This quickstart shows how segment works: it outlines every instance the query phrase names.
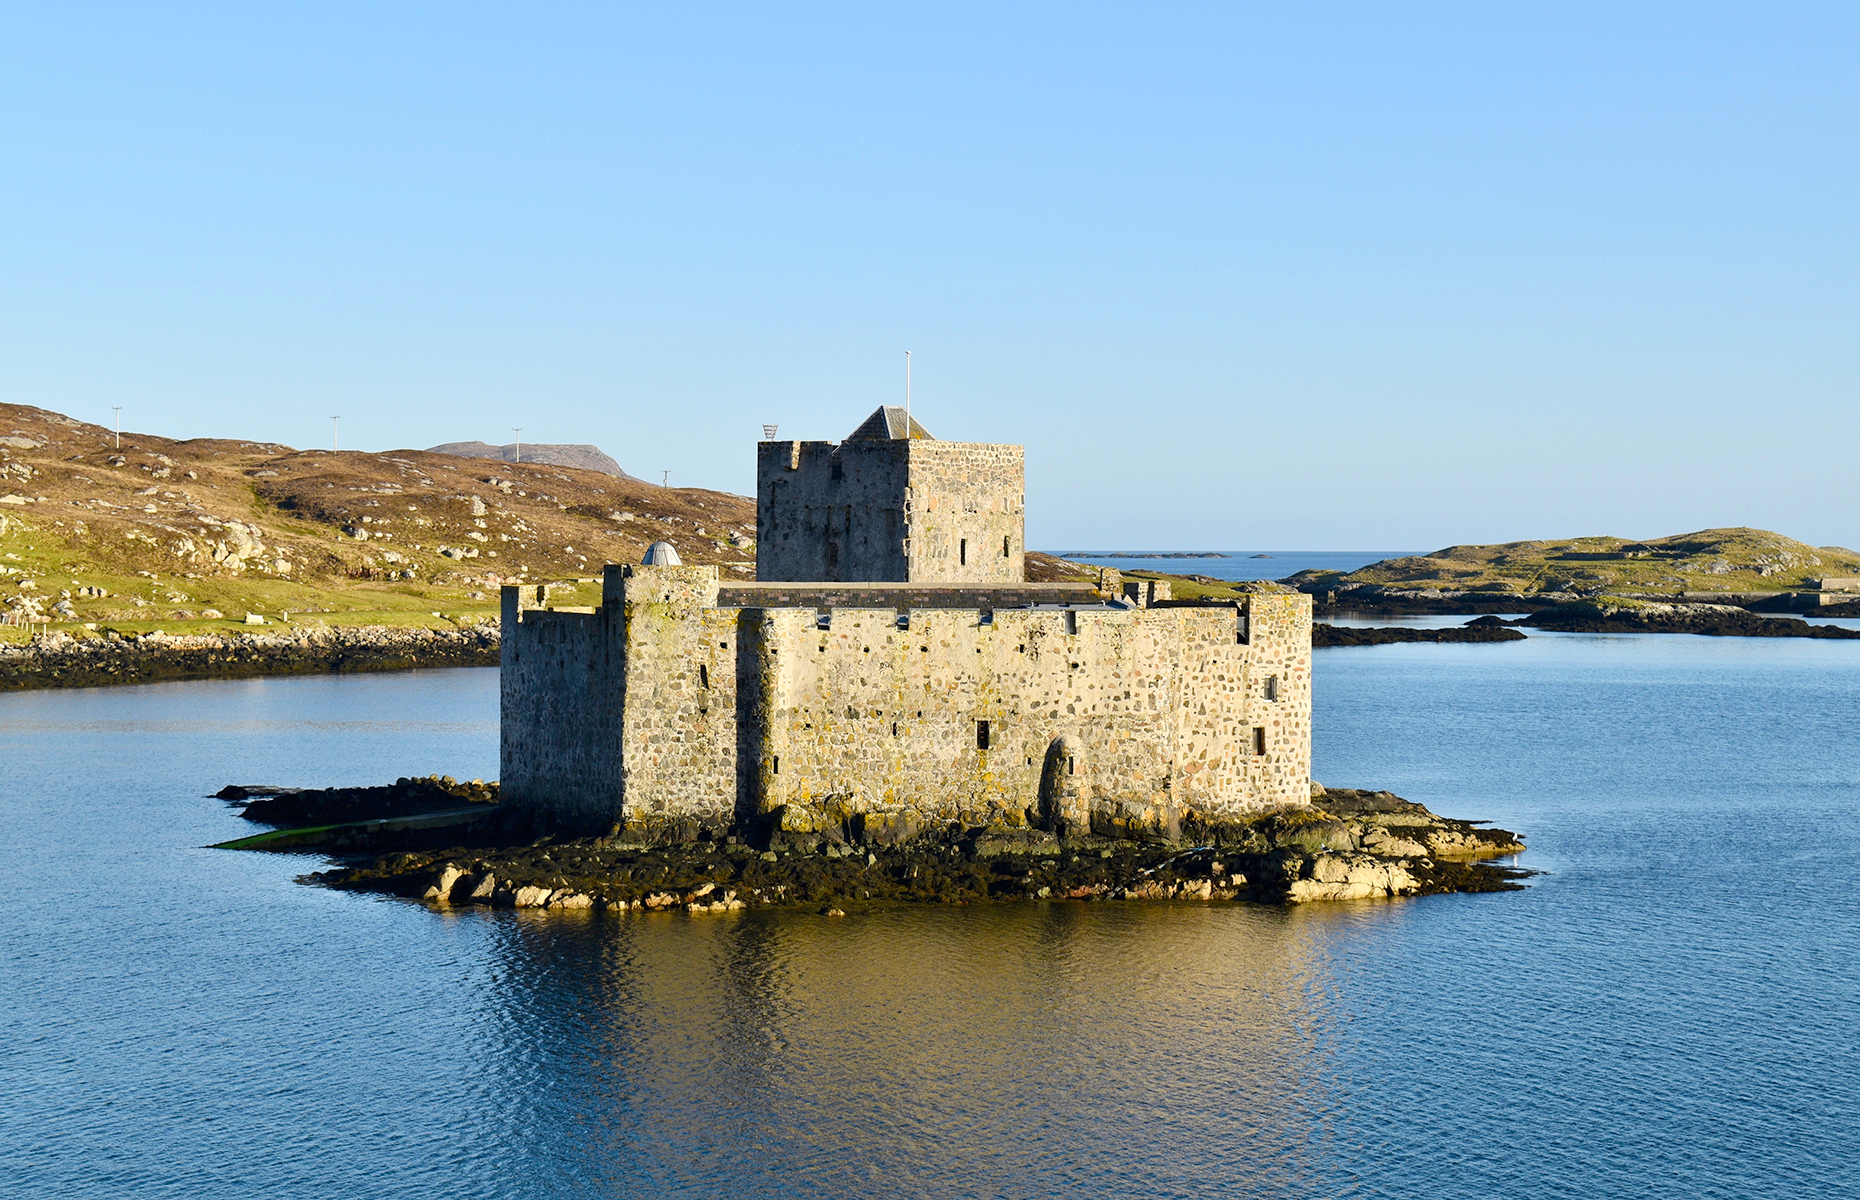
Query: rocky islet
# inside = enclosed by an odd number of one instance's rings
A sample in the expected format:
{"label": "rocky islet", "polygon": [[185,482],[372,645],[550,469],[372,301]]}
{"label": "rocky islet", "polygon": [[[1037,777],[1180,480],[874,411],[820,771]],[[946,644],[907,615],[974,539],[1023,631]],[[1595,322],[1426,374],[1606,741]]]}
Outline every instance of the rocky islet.
{"label": "rocky islet", "polygon": [[[975,903],[1036,900],[1156,900],[1291,903],[1517,889],[1532,872],[1492,861],[1524,851],[1517,834],[1442,817],[1390,793],[1313,787],[1312,808],[1281,811],[1240,823],[1186,827],[1179,842],[1085,835],[1077,838],[1025,827],[939,829],[897,843],[834,829],[798,835],[781,831],[779,819],[751,820],[733,837],[652,845],[629,843],[623,836],[577,837],[542,827],[533,814],[497,806],[495,783],[402,779],[390,787],[309,791],[229,788],[221,793],[257,822],[311,824],[272,844],[279,849],[318,849],[338,857],[342,865],[303,878],[323,886],[397,896],[442,908],[474,906],[571,910],[724,912],[764,906],[839,910],[884,903]],[[417,816],[465,809],[458,822],[439,828],[417,826]],[[265,849],[263,836],[228,845]]]}

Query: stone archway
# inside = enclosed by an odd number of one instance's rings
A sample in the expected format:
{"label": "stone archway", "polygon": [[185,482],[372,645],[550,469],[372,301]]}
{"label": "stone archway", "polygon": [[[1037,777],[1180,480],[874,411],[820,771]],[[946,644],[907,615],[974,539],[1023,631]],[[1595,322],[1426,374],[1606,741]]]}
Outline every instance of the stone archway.
{"label": "stone archway", "polygon": [[1077,740],[1068,734],[1053,739],[1047,751],[1041,777],[1038,808],[1041,826],[1056,833],[1078,835],[1090,832],[1089,802],[1086,795],[1083,752]]}

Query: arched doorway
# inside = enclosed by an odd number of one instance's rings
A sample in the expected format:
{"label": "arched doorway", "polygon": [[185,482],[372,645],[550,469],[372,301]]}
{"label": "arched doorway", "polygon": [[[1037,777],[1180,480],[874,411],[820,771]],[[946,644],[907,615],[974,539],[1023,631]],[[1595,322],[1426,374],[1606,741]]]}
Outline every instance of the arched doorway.
{"label": "arched doorway", "polygon": [[1039,816],[1043,827],[1056,833],[1077,835],[1089,832],[1090,824],[1089,804],[1086,795],[1082,747],[1069,735],[1055,738],[1049,746],[1042,771],[1039,796]]}

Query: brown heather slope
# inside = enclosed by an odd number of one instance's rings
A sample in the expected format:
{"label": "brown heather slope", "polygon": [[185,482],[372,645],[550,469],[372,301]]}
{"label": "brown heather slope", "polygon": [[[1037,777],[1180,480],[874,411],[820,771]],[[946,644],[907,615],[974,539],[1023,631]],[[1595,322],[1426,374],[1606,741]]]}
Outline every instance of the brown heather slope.
{"label": "brown heather slope", "polygon": [[753,577],[754,501],[698,488],[662,488],[593,471],[410,451],[384,453],[300,451],[273,444],[215,439],[178,440],[126,432],[117,451],[110,430],[40,409],[0,404],[0,602],[11,613],[35,607],[67,629],[104,621],[130,632],[159,624],[171,632],[196,632],[240,622],[245,614],[316,613],[330,623],[436,624],[435,611],[477,620],[496,612],[496,587],[504,582],[597,579],[605,561],[637,561],[652,541],[670,541],[688,563],[716,564],[727,579]]}
{"label": "brown heather slope", "polygon": [[[121,632],[203,633],[242,627],[247,613],[295,624],[451,626],[489,621],[497,611],[497,587],[508,582],[580,581],[555,597],[555,603],[596,603],[601,567],[608,562],[638,562],[652,541],[670,541],[686,563],[716,565],[725,579],[754,578],[754,499],[696,488],[665,488],[592,470],[405,450],[384,453],[300,451],[276,444],[214,439],[178,440],[125,432],[118,450],[108,429],[34,407],[0,404],[0,615],[14,622],[40,614],[56,629],[82,634],[90,624]],[[1039,581],[1096,577],[1094,573],[1046,555],[1029,554],[1029,577]],[[36,622],[0,627],[0,641],[23,640]]]}

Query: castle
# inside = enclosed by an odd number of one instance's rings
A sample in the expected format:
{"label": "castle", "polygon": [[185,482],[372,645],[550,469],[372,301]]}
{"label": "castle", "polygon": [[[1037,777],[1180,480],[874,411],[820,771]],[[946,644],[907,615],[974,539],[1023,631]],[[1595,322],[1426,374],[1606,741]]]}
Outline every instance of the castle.
{"label": "castle", "polygon": [[672,546],[656,544],[641,565],[607,565],[599,609],[552,610],[539,586],[503,588],[501,780],[505,803],[542,809],[560,824],[651,842],[759,831],[897,842],[929,829],[1033,826],[1064,833],[1178,837],[1185,822],[1215,822],[1309,802],[1311,622],[1308,595],[1264,593],[1218,603],[1171,600],[1167,586],[1102,572],[1098,583],[1025,582],[1023,448],[936,440],[898,408],[882,407],[842,443],[766,440],[758,446],[757,581],[721,581],[715,567],[681,565]]}

